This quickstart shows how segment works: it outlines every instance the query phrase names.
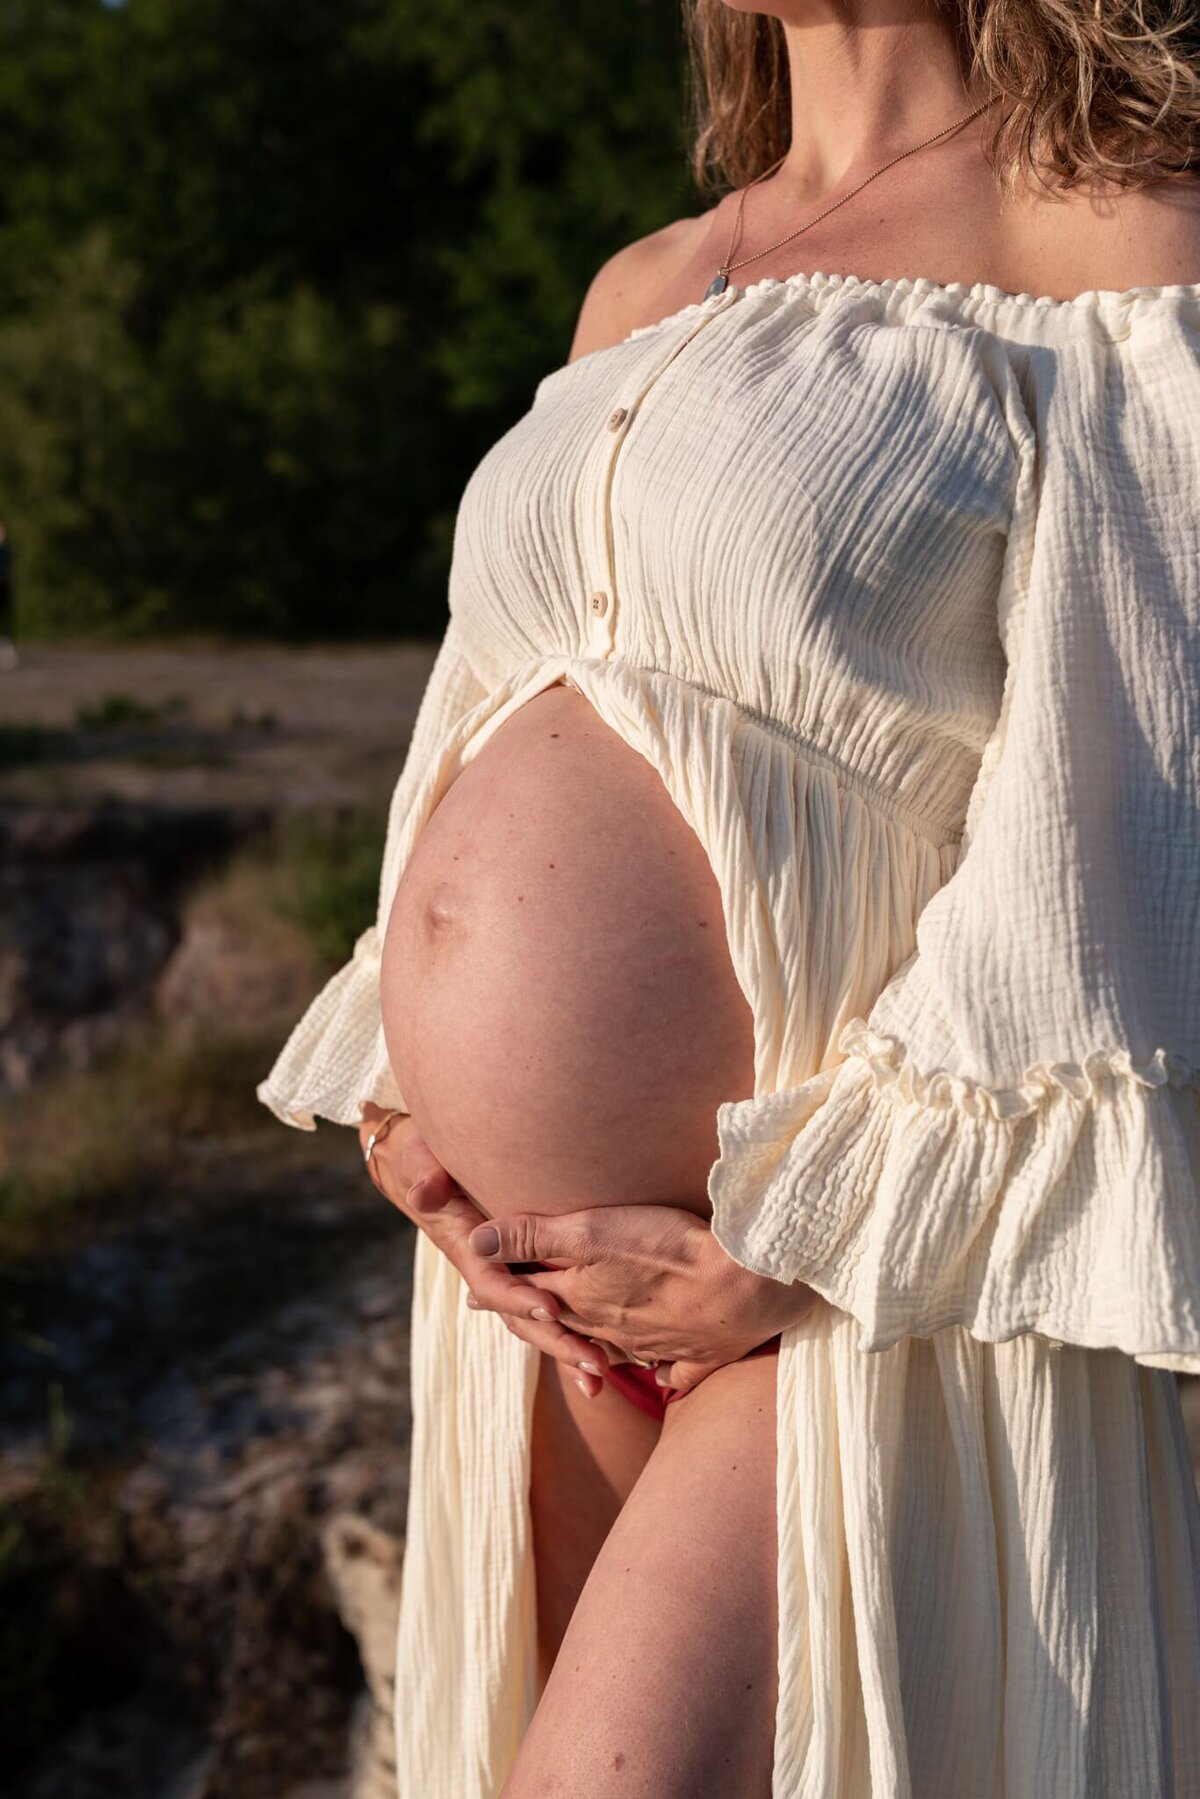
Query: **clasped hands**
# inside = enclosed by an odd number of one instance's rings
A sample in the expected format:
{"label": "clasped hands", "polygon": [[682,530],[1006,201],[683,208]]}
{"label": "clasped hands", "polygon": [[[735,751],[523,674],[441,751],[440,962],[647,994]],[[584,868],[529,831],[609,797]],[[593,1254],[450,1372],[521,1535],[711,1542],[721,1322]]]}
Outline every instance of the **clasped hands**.
{"label": "clasped hands", "polygon": [[[685,1391],[803,1317],[815,1297],[807,1286],[777,1282],[741,1267],[718,1244],[706,1222],[688,1211],[649,1205],[597,1207],[565,1214],[526,1214],[488,1221],[431,1153],[410,1119],[401,1117],[378,1144],[367,1167],[379,1191],[431,1237],[467,1282],[467,1306],[499,1313],[512,1333],[572,1367],[581,1389],[593,1398],[603,1387],[603,1361],[656,1361],[655,1378],[663,1387]],[[367,1103],[359,1130],[363,1144],[386,1114]],[[546,1270],[514,1274],[506,1264],[547,1263]]]}

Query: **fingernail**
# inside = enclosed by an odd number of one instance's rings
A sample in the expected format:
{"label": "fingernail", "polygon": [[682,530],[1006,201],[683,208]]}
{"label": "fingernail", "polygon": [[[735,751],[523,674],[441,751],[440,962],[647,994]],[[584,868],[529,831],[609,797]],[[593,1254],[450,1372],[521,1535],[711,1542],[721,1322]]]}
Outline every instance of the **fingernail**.
{"label": "fingernail", "polygon": [[468,1293],[466,1301],[468,1308],[473,1309],[480,1309],[478,1301],[473,1293]]}
{"label": "fingernail", "polygon": [[598,1377],[603,1377],[603,1370],[593,1362],[585,1361],[581,1361],[577,1364],[581,1369],[589,1373]]}
{"label": "fingernail", "polygon": [[492,1225],[484,1225],[473,1231],[469,1239],[471,1247],[475,1253],[483,1257],[493,1257],[498,1253],[500,1246],[498,1231]]}
{"label": "fingernail", "polygon": [[655,1369],[655,1380],[658,1385],[662,1387],[667,1387],[670,1385],[669,1378],[659,1371]]}
{"label": "fingernail", "polygon": [[531,1311],[530,1317],[542,1321],[552,1321],[552,1315],[549,1311],[542,1307],[534,1307]]}
{"label": "fingernail", "polygon": [[592,1398],[592,1394],[587,1382],[581,1379],[577,1379],[576,1384],[586,1397]]}

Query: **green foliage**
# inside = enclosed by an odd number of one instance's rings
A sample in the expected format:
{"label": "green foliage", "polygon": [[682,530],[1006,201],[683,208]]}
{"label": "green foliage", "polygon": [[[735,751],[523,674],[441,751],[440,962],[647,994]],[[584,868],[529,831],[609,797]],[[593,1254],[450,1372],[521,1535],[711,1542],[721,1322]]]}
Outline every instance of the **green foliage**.
{"label": "green foliage", "polygon": [[296,815],[286,826],[277,856],[279,866],[287,871],[287,884],[278,902],[281,914],[304,930],[321,960],[332,969],[349,959],[356,938],[375,919],[386,818],[382,811],[365,807],[331,819]]}
{"label": "green foliage", "polygon": [[29,305],[0,322],[0,495],[32,613],[24,622],[50,629],[66,624],[90,632],[102,631],[117,618],[133,630],[159,624],[159,611],[146,595],[134,617],[119,612],[127,557],[135,553],[142,523],[129,499],[129,442],[146,402],[140,355],[122,319],[136,292],[136,271],[114,255],[109,235],[98,227],[55,255],[29,283]]}
{"label": "green foliage", "polygon": [[125,692],[106,692],[95,703],[79,705],[76,712],[77,725],[84,730],[117,730],[155,725],[185,713],[189,707],[186,696],[179,694],[173,695],[156,704],[149,704]]}
{"label": "green foliage", "polygon": [[480,453],[525,409],[539,377],[564,359],[586,282],[614,249],[698,205],[686,173],[681,53],[676,13],[658,0],[590,1],[566,14],[549,0],[254,0],[25,1],[0,7],[0,509],[14,536],[20,630],[27,635],[118,635],[211,630],[308,638],[440,631],[457,495]]}

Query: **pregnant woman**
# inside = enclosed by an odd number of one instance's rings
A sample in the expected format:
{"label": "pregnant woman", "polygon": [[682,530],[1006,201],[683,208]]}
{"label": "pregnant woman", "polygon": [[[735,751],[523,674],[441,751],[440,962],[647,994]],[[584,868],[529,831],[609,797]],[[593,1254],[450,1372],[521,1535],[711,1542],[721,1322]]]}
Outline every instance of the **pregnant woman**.
{"label": "pregnant woman", "polygon": [[570,353],[471,476],[456,519],[449,622],[391,806],[376,921],[297,1025],[258,1092],[282,1120],[358,1125],[373,1180],[417,1224],[412,1485],[399,1633],[397,1737],[400,1799],[1195,1799],[1200,1793],[1200,1520],[1172,1371],[1200,1371],[1200,208],[1200,51],[1164,3],[1115,0],[688,0],[700,117],[695,167],[730,191],[614,257],[591,284]]}

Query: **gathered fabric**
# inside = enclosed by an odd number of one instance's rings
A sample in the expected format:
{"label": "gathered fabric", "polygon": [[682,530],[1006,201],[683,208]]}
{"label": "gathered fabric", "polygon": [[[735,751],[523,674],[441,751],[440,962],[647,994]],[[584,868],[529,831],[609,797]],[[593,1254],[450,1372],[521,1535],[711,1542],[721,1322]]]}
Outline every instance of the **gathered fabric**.
{"label": "gathered fabric", "polygon": [[[1050,301],[988,287],[812,274],[730,288],[550,373],[467,482],[456,520],[447,627],[391,803],[375,921],[297,1023],[257,1092],[290,1125],[357,1124],[362,1100],[403,1108],[380,1024],[380,956],[392,899],[419,834],[452,782],[508,717],[546,687],[566,681],[656,770],[714,869],[733,968],[754,1018],[755,1092],[720,1107],[708,1188],[717,1240],[744,1267],[814,1288],[820,1300],[781,1344],[777,1380],[779,1659],[773,1799],[1200,1799],[1200,1516],[1172,1371],[1200,1372],[1200,514],[1200,285],[1142,288]],[[399,1633],[397,1740],[400,1799],[496,1799],[539,1695],[527,1481],[537,1353],[465,1303],[458,1273],[420,1238],[414,1303],[412,1484]]]}

